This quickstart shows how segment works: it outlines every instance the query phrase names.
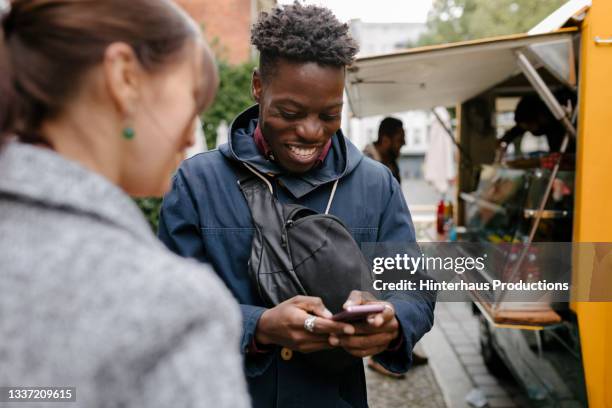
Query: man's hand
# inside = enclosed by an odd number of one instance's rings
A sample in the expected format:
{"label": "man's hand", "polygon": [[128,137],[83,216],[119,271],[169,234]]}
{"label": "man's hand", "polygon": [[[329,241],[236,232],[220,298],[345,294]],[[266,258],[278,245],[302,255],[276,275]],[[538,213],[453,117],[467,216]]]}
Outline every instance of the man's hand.
{"label": "man's hand", "polygon": [[[298,352],[307,353],[328,349],[335,347],[328,340],[330,335],[350,335],[355,333],[355,327],[347,323],[335,322],[331,320],[332,314],[325,306],[319,297],[296,296],[264,312],[258,323],[255,334],[255,339],[258,344],[265,345],[276,344]],[[304,327],[305,320],[312,315],[317,316],[313,333],[307,331]]]}
{"label": "man's hand", "polygon": [[386,305],[383,312],[369,316],[366,322],[354,324],[355,328],[355,335],[336,334],[332,333],[329,337],[329,344],[333,346],[341,346],[350,354],[357,357],[364,357],[378,354],[388,349],[391,342],[398,338],[399,334],[399,323],[396,318],[394,309],[391,303],[377,300],[370,292],[352,291],[344,305],[344,308],[355,305],[368,304],[376,303]]}

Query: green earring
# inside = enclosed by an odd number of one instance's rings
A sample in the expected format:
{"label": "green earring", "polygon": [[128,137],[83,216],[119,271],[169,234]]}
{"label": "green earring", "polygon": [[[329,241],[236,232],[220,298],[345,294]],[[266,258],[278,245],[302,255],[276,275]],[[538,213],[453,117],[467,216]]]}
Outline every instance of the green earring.
{"label": "green earring", "polygon": [[135,135],[135,132],[133,128],[129,126],[128,126],[124,128],[122,132],[122,135],[124,139],[129,140],[133,139]]}

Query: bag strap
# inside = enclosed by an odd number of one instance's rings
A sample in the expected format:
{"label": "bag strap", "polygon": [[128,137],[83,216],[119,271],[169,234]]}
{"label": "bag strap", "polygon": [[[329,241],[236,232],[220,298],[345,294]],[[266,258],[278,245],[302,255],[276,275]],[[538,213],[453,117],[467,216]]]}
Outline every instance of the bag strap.
{"label": "bag strap", "polygon": [[[271,194],[273,194],[273,188],[271,183],[262,175],[246,162],[241,162],[245,167],[256,176],[262,180],[267,186]],[[339,183],[339,178],[334,181],[334,183],[327,204],[325,211],[325,214],[328,215],[335,195],[338,183]]]}
{"label": "bag strap", "polygon": [[328,202],[325,212],[326,215],[328,215],[332,204],[332,202],[336,192],[337,186],[339,182],[339,178],[334,181],[334,182],[330,196]]}
{"label": "bag strap", "polygon": [[262,175],[258,172],[251,166],[247,163],[246,162],[242,162],[243,165],[256,176],[262,180],[267,186],[271,194],[273,194],[273,188],[271,183]]}

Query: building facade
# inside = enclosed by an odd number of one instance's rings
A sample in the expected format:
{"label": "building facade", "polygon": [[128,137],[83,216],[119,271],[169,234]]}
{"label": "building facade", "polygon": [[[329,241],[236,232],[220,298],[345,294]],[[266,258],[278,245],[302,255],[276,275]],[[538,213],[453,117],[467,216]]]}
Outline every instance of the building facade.
{"label": "building facade", "polygon": [[199,23],[203,30],[207,39],[211,44],[215,53],[219,59],[224,60],[231,64],[238,64],[248,61],[254,57],[255,53],[250,43],[250,31],[260,12],[270,9],[276,5],[276,0],[174,0],[183,8]]}
{"label": "building facade", "polygon": [[[428,144],[428,127],[431,119],[428,111],[407,111],[405,112],[390,112],[386,115],[374,116],[362,118],[352,118],[346,121],[344,130],[356,146],[361,149],[377,139],[379,122],[386,116],[393,116],[403,121],[406,135],[406,144],[402,149],[401,154],[400,169],[403,179],[423,179],[422,167]],[[349,24],[352,36],[358,42],[360,49],[358,57],[362,57],[388,53],[405,48],[416,41],[426,28],[425,24],[419,23],[369,23],[358,20],[351,20]],[[350,117],[350,112],[348,111],[346,117]]]}

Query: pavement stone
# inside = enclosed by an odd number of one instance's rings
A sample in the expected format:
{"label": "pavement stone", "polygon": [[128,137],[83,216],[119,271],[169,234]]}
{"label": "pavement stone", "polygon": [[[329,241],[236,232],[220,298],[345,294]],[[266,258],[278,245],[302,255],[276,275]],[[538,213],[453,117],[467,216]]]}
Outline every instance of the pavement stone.
{"label": "pavement stone", "polygon": [[431,368],[427,365],[423,365],[411,368],[406,375],[405,379],[395,379],[389,378],[372,371],[366,367],[366,376],[368,395],[368,402],[371,408],[405,408],[409,407],[420,408],[446,408],[441,391],[434,376]]}
{"label": "pavement stone", "polygon": [[472,377],[477,386],[488,385],[499,385],[498,380],[494,377],[488,374],[477,374]]}
{"label": "pavement stone", "polygon": [[458,354],[463,355],[480,355],[480,351],[475,347],[472,345],[461,345],[456,347],[455,346],[455,350]]}
{"label": "pavement stone", "polygon": [[477,364],[479,365],[467,365],[466,368],[468,372],[471,376],[473,376],[481,374],[487,374],[489,373],[487,368],[483,365]]}
{"label": "pavement stone", "polygon": [[477,388],[480,388],[484,393],[487,397],[508,397],[508,393],[499,385],[482,385]]}
{"label": "pavement stone", "polygon": [[488,401],[488,407],[491,408],[516,408],[517,406],[514,401],[509,398],[502,397],[500,398],[489,398]]}
{"label": "pavement stone", "polygon": [[484,361],[480,355],[459,355],[460,359],[466,364],[484,364]]}

